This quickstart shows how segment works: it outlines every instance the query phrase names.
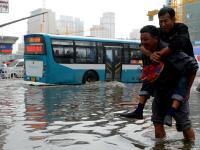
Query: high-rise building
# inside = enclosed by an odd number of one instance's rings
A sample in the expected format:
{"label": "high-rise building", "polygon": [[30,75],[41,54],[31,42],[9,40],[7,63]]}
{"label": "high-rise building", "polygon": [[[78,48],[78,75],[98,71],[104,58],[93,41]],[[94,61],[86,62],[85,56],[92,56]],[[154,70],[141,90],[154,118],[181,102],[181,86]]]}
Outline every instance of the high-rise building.
{"label": "high-rise building", "polygon": [[56,24],[57,24],[56,30],[57,34],[73,35],[83,36],[84,34],[84,25],[83,21],[80,20],[80,18],[74,18],[71,16],[65,16],[61,15],[59,21],[58,19]]}
{"label": "high-rise building", "polygon": [[95,37],[108,38],[115,38],[115,14],[112,12],[105,12],[104,14],[103,12],[103,16],[100,19],[100,25],[93,25],[90,29],[90,35]]}
{"label": "high-rise building", "polygon": [[90,36],[97,37],[103,37],[102,33],[103,27],[100,25],[93,25],[90,29]]}
{"label": "high-rise building", "polygon": [[109,38],[115,38],[115,14],[112,12],[105,12],[104,14],[103,12],[103,17],[100,18],[100,24],[102,27],[103,28],[102,33],[102,37]]}
{"label": "high-rise building", "polygon": [[184,23],[186,23],[188,25],[190,34],[191,42],[192,40],[193,45],[199,45],[200,47],[200,15],[199,11],[200,7],[200,1],[198,0],[194,1],[196,2],[186,4],[185,6],[185,10],[184,15],[185,13],[184,19]]}
{"label": "high-rise building", "polygon": [[55,34],[56,32],[56,28],[55,13],[48,9],[38,9],[36,10],[31,12],[31,15],[34,15],[39,14],[43,12],[47,12],[47,13],[28,19],[28,34],[35,33],[48,33]]}
{"label": "high-rise building", "polygon": [[84,34],[84,22],[79,19],[81,18],[74,18],[74,23],[75,35],[79,35],[83,36]]}
{"label": "high-rise building", "polygon": [[194,0],[194,2],[186,4],[185,6],[184,19],[184,23],[186,23],[188,25],[190,36],[194,49],[194,54],[196,58],[199,65],[200,67],[200,15],[199,11],[200,7],[200,1],[198,0]]}

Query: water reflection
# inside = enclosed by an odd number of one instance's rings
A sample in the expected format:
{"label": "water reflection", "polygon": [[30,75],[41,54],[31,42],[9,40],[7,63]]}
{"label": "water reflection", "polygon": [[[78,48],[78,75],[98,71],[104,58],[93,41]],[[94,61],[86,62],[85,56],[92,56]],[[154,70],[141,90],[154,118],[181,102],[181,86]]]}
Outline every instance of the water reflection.
{"label": "water reflection", "polygon": [[40,130],[45,129],[46,125],[47,127],[48,122],[46,118],[46,117],[48,113],[45,106],[43,94],[42,90],[40,88],[32,87],[27,87],[27,89],[25,93],[25,106],[26,112],[25,110],[26,125],[33,129]]}
{"label": "water reflection", "polygon": [[196,139],[194,143],[189,143],[183,140],[182,133],[176,132],[174,124],[172,128],[167,127],[167,136],[166,140],[158,141],[154,138],[154,130],[150,120],[151,112],[151,100],[149,100],[145,109],[145,118],[141,120],[128,119],[119,117],[118,112],[131,108],[134,105],[129,105],[131,97],[137,101],[137,94],[140,88],[141,84],[124,84],[117,82],[99,82],[87,85],[69,86],[32,86],[28,85],[23,81],[11,80],[13,81],[6,80],[0,83],[0,149],[7,150],[15,149],[20,150],[30,150],[34,149],[45,150],[54,149],[52,150],[81,149],[93,150],[95,149],[100,150],[104,149],[115,150],[146,149],[200,149],[200,132],[199,128],[200,120],[199,112],[200,103],[199,105],[200,94],[193,90],[190,101],[191,109],[191,116],[196,134]]}
{"label": "water reflection", "polygon": [[[29,120],[34,119],[41,122],[45,120],[48,122],[59,121],[71,121],[90,120],[94,120],[102,117],[107,113],[112,112],[119,109],[119,102],[123,99],[124,93],[127,93],[127,91],[123,91],[123,87],[117,86],[119,87],[110,87],[106,85],[99,83],[99,84],[75,86],[62,86],[54,87],[56,86],[44,87],[28,87],[28,88],[25,94],[25,101],[27,113],[26,115]],[[129,95],[128,93],[124,95]]]}
{"label": "water reflection", "polygon": [[[42,131],[49,134],[42,134],[34,136],[32,135],[30,139],[33,140],[39,140],[44,139],[48,144],[61,146],[62,147],[77,145],[82,145],[89,144],[94,149],[93,141],[101,141],[102,138],[108,137],[116,134],[119,127],[124,125],[127,121],[121,121],[116,114],[116,117],[113,112],[117,111],[122,108],[119,104],[122,99],[130,99],[130,93],[132,93],[132,89],[128,90],[124,90],[125,86],[122,84],[117,82],[115,83],[105,83],[107,84],[97,83],[88,85],[74,86],[60,86],[40,87],[28,86],[25,95],[25,104],[26,110],[25,114],[26,120],[26,126],[28,126],[30,132]],[[108,145],[112,144],[117,145],[112,142],[108,142]]]}

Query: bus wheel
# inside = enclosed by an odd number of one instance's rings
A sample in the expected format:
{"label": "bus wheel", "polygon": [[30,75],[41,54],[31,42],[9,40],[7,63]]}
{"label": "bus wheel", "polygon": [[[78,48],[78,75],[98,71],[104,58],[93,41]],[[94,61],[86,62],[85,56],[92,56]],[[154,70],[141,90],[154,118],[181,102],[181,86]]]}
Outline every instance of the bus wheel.
{"label": "bus wheel", "polygon": [[87,72],[86,72],[83,78],[83,84],[87,83],[92,82],[98,81],[98,75],[93,71],[89,71]]}

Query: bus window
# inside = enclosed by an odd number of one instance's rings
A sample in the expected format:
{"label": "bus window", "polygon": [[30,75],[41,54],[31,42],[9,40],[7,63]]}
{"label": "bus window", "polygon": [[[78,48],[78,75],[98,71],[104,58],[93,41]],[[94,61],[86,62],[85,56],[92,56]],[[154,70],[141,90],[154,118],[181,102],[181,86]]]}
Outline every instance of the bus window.
{"label": "bus window", "polygon": [[140,61],[141,59],[142,61],[142,53],[140,49],[139,44],[136,44],[132,45],[131,43],[130,47],[131,51],[131,61],[130,59],[131,64],[141,64]]}
{"label": "bus window", "polygon": [[75,45],[78,46],[95,46],[95,42],[91,42],[90,40],[90,42],[86,41],[75,41]]}
{"label": "bus window", "polygon": [[96,50],[96,46],[95,42],[89,41],[90,42],[86,41],[75,41],[76,51],[76,63],[94,63],[98,62],[96,61],[97,55],[95,54],[97,54]]}
{"label": "bus window", "polygon": [[126,64],[130,64],[130,49],[128,48],[124,48],[124,52],[123,63]]}
{"label": "bus window", "polygon": [[96,63],[96,48],[94,47],[89,47],[91,48],[87,49],[87,62],[90,63]]}
{"label": "bus window", "polygon": [[65,54],[65,58],[68,63],[74,63],[74,51],[73,47],[64,47]]}
{"label": "bus window", "polygon": [[142,60],[142,53],[143,52],[134,50],[133,52],[132,50],[131,57],[131,64],[141,64],[141,61],[139,60]]}
{"label": "bus window", "polygon": [[103,47],[101,42],[97,42],[97,49],[98,55],[97,53],[98,57],[97,55],[98,61],[96,61],[100,64],[104,63],[104,52]]}
{"label": "bus window", "polygon": [[63,64],[68,63],[73,63],[73,47],[68,47],[58,46],[54,46],[53,49],[55,61],[58,63],[65,63]]}
{"label": "bus window", "polygon": [[129,45],[128,44],[124,44],[124,48],[123,52],[124,52],[122,60],[123,65],[124,64],[130,64],[130,52]]}
{"label": "bus window", "polygon": [[57,63],[64,63],[62,64],[70,63],[74,63],[74,54],[73,41],[69,40],[62,40],[56,39],[52,39],[52,44],[54,59]]}
{"label": "bus window", "polygon": [[73,45],[73,41],[69,40],[62,40],[58,39],[60,40],[56,39],[52,39],[52,45],[58,45],[67,46],[71,45],[72,46]]}
{"label": "bus window", "polygon": [[95,48],[81,47],[77,47],[76,50],[76,63],[96,63],[96,50]]}
{"label": "bus window", "polygon": [[86,56],[86,52],[90,50],[88,49],[90,48],[78,47],[76,49],[76,63],[86,63],[87,57]]}
{"label": "bus window", "polygon": [[54,48],[53,46],[54,56],[62,56],[63,54],[63,47],[59,46],[55,46]]}

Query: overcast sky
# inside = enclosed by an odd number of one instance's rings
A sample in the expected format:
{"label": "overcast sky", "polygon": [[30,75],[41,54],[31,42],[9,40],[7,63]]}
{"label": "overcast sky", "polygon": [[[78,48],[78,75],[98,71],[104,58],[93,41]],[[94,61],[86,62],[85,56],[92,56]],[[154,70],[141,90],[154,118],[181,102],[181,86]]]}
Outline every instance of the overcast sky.
{"label": "overcast sky", "polygon": [[[104,12],[115,12],[116,28],[116,37],[120,37],[124,38],[129,37],[129,33],[130,33],[132,29],[139,29],[143,26],[147,24],[153,24],[158,26],[157,16],[154,17],[154,21],[148,21],[147,13],[149,10],[158,9],[162,7],[165,4],[166,0],[9,0],[9,14],[1,13],[0,16],[0,24],[1,24],[18,19],[29,16],[31,11],[40,8],[44,7],[51,10],[56,13],[57,19],[61,15],[66,15],[70,16],[77,17],[84,21],[85,30],[88,30],[92,25],[100,23],[100,18]],[[22,37],[27,31],[27,20],[0,28],[0,34],[5,36],[5,35]]]}

